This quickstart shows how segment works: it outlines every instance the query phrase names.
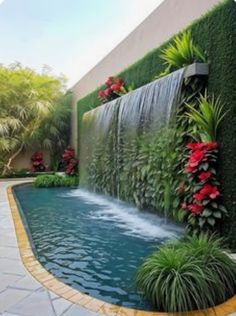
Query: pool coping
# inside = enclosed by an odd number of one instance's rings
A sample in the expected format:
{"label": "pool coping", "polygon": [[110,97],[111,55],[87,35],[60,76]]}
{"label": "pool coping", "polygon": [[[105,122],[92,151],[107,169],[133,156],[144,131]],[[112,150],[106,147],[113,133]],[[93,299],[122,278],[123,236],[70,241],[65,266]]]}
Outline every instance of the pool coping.
{"label": "pool coping", "polygon": [[[111,304],[95,298],[89,295],[83,293],[60,281],[54,276],[46,270],[36,258],[31,247],[31,244],[20,214],[13,192],[13,187],[22,185],[22,183],[7,186],[7,195],[16,233],[18,247],[22,261],[25,267],[33,277],[45,287],[59,296],[74,304],[81,306],[89,310],[109,316],[177,316],[181,315],[196,316],[204,315],[211,316],[226,316],[236,311],[236,295],[225,302],[212,308],[204,310],[195,311],[180,313],[176,313],[152,312],[128,308]],[[26,183],[30,183],[33,181],[25,182]]]}

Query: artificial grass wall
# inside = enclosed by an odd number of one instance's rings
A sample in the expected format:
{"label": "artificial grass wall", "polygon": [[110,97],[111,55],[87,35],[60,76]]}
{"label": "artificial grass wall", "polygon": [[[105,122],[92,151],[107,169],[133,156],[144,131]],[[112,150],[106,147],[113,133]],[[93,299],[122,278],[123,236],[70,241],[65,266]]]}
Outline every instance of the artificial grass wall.
{"label": "artificial grass wall", "polygon": [[[226,0],[187,28],[191,30],[194,43],[198,44],[206,52],[210,65],[210,70],[208,82],[208,88],[210,93],[214,93],[216,96],[221,95],[222,100],[225,104],[225,109],[229,111],[222,124],[219,132],[220,156],[220,162],[219,167],[221,178],[225,205],[229,212],[229,216],[224,226],[225,236],[229,238],[231,246],[236,249],[236,3],[232,0]],[[134,64],[117,75],[123,78],[128,85],[133,83],[136,88],[141,86],[153,80],[154,76],[164,70],[163,60],[160,58],[160,54],[164,47],[172,42],[173,38],[160,47],[152,51]],[[77,106],[78,114],[78,138],[79,140],[81,120],[84,113],[101,104],[97,98],[97,93],[100,87],[79,101]]]}

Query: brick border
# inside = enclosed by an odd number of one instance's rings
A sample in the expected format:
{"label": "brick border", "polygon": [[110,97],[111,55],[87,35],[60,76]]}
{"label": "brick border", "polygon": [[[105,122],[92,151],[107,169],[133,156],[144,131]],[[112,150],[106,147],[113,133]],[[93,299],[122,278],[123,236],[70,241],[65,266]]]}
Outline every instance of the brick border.
{"label": "brick border", "polygon": [[60,281],[51,274],[42,266],[34,255],[28,236],[23,223],[21,217],[13,192],[13,187],[21,184],[11,185],[7,188],[7,195],[14,223],[18,246],[21,258],[24,265],[34,278],[38,281],[45,287],[59,296],[73,303],[95,312],[101,313],[108,316],[181,316],[179,315],[188,316],[226,316],[236,311],[236,295],[224,303],[215,307],[200,311],[195,311],[183,313],[165,313],[142,311],[123,307],[110,304],[87,295],[67,285]]}

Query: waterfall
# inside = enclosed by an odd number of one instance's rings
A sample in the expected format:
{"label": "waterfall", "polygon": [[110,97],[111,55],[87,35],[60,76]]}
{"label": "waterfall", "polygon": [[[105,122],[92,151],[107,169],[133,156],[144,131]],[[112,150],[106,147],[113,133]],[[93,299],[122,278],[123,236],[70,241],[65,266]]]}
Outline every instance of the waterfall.
{"label": "waterfall", "polygon": [[[120,185],[122,181],[122,174],[125,167],[126,169],[126,155],[135,155],[131,149],[138,145],[138,140],[141,135],[151,135],[163,127],[169,126],[175,116],[176,108],[181,90],[184,73],[184,69],[181,69],[139,88],[119,98],[98,107],[84,114],[82,124],[80,151],[80,185],[118,197],[120,196]],[[135,161],[135,157],[131,158]]]}

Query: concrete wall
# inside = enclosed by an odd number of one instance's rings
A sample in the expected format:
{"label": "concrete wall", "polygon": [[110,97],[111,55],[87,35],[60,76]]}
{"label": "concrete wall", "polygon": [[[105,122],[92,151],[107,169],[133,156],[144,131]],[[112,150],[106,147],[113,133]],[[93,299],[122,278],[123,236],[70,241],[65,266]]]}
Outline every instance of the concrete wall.
{"label": "concrete wall", "polygon": [[109,75],[114,75],[118,73],[141,58],[151,50],[159,46],[164,42],[190,24],[194,20],[198,18],[204,13],[220,2],[222,0],[166,0],[158,7],[132,32],[102,60],[81,79],[70,89],[73,91],[73,110],[71,122],[72,127],[71,144],[77,149],[77,125],[76,104],[78,100],[82,98],[102,84]]}

